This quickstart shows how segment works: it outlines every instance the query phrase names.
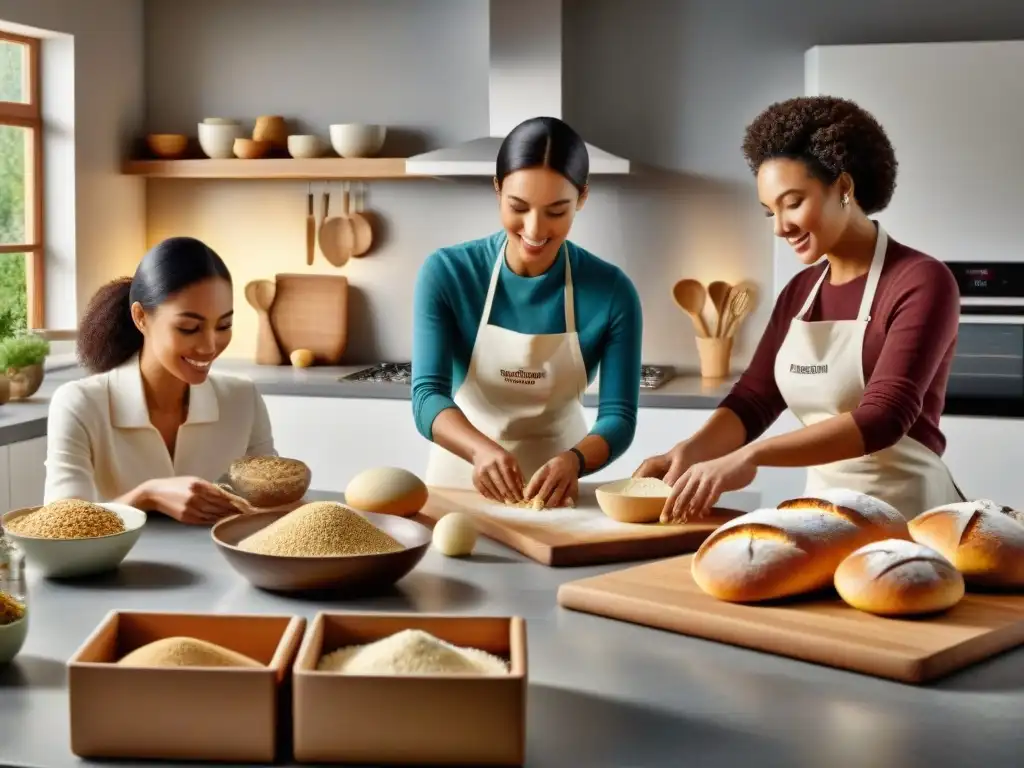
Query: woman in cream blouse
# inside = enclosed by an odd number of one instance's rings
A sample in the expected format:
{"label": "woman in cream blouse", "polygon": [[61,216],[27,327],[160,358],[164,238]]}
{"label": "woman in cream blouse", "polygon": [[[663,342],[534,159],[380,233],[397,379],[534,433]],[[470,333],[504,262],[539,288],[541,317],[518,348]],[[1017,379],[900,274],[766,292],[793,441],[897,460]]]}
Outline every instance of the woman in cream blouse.
{"label": "woman in cream blouse", "polygon": [[49,408],[45,503],[64,498],[118,502],[163,513],[184,523],[209,524],[226,515],[238,513],[230,495],[216,485],[232,461],[244,455],[276,455],[266,405],[250,380],[209,372],[210,365],[226,348],[232,337],[233,298],[231,276],[222,259],[201,241],[179,236],[161,242],[145,255],[132,278],[120,278],[101,288],[93,298],[79,326],[78,358],[93,375],[63,385],[55,391]]}

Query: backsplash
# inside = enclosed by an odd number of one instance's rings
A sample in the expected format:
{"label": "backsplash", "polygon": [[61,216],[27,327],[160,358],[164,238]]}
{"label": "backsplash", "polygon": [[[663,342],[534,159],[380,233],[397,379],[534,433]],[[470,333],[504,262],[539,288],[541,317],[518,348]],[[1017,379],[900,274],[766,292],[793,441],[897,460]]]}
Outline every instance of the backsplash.
{"label": "backsplash", "polygon": [[[209,116],[234,117],[250,124],[260,114],[284,114],[296,132],[315,132],[326,138],[331,122],[383,122],[390,126],[384,154],[404,155],[479,136],[487,130],[487,4],[469,0],[382,0],[306,0],[298,4],[277,0],[151,1],[146,4],[147,131],[195,133],[195,123]],[[203,239],[226,258],[236,281],[236,332],[227,356],[251,359],[255,350],[256,316],[243,297],[245,282],[283,272],[345,273],[352,285],[347,363],[408,360],[411,353],[412,299],[416,272],[425,257],[436,247],[490,234],[500,226],[493,190],[486,179],[375,181],[367,185],[366,206],[384,219],[385,229],[371,255],[335,270],[318,255],[313,268],[304,264],[306,182],[150,180],[147,184],[147,234],[149,245],[166,236],[188,234]],[[638,167],[631,177],[594,177],[590,200],[575,221],[571,239],[623,268],[635,283],[644,304],[644,362],[697,369],[692,325],[672,301],[671,285],[680,278],[747,280],[769,287],[771,272],[770,230],[759,212],[752,183],[727,184]],[[746,361],[768,310],[761,306],[740,331],[734,362]],[[342,185],[332,184],[331,210],[339,210]],[[318,213],[323,184],[313,183]]]}

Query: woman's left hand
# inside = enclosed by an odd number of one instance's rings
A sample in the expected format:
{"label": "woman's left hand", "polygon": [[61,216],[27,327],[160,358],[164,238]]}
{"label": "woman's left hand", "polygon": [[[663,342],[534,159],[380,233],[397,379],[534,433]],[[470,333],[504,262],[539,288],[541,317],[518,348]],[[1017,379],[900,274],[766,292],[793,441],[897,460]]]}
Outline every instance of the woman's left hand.
{"label": "woman's left hand", "polygon": [[677,481],[663,508],[660,519],[661,523],[684,523],[704,515],[718,500],[722,493],[741,489],[749,485],[756,478],[757,466],[746,451],[738,450],[718,459],[692,465]]}
{"label": "woman's left hand", "polygon": [[578,496],[578,478],[579,460],[572,452],[565,452],[557,455],[537,470],[527,485],[524,494],[525,500],[541,499],[545,507],[552,508],[566,505],[570,499],[575,502]]}

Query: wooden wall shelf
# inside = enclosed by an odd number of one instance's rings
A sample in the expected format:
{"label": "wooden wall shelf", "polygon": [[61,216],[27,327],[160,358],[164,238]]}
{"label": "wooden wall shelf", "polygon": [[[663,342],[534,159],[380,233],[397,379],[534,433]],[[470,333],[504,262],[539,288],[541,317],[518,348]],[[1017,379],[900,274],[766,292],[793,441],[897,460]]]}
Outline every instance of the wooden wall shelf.
{"label": "wooden wall shelf", "polygon": [[421,179],[429,177],[406,174],[404,158],[347,158],[327,157],[307,159],[277,158],[247,160],[235,159],[130,160],[124,164],[122,173],[153,178],[281,180],[313,180],[402,179]]}

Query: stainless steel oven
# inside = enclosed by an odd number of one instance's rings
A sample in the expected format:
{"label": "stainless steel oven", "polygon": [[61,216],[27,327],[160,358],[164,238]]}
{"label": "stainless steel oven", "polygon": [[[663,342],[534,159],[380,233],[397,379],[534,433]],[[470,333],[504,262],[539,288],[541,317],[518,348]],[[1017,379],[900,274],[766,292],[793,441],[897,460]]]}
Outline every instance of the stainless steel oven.
{"label": "stainless steel oven", "polygon": [[948,384],[944,414],[1024,418],[1024,263],[996,262],[947,262],[957,279],[961,297],[961,313],[959,334]]}

